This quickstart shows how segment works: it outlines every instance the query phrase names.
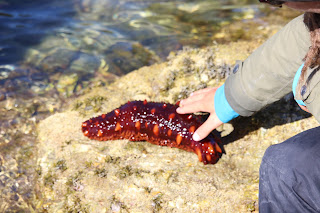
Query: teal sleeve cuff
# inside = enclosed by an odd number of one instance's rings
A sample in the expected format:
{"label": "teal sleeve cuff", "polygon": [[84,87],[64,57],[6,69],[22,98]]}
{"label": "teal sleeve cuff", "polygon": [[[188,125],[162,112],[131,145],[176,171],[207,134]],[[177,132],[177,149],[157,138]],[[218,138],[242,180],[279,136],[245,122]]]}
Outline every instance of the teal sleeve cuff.
{"label": "teal sleeve cuff", "polygon": [[218,118],[224,123],[226,123],[234,118],[239,116],[239,114],[232,109],[228,102],[226,98],[224,89],[225,85],[222,85],[222,86],[218,88],[215,94],[214,100],[214,104],[215,112]]}
{"label": "teal sleeve cuff", "polygon": [[[293,94],[295,98],[296,95],[296,88],[298,84],[301,73],[304,66],[304,64],[302,64],[296,73],[293,81],[292,88]],[[295,99],[295,101],[299,104],[303,106],[306,106],[304,102],[301,100],[299,100]]]}

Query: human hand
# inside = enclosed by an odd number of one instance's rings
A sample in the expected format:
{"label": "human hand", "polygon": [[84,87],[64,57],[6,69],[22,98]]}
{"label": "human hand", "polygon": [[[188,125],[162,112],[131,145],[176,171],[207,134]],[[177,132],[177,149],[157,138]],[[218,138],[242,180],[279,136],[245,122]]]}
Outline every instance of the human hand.
{"label": "human hand", "polygon": [[216,91],[219,87],[215,87],[213,88],[208,88],[200,90],[197,91],[193,93],[186,99],[181,100],[180,102],[180,106],[176,111],[180,114],[192,113],[199,112],[208,112],[211,114],[210,115],[206,121],[194,132],[193,137],[194,141],[199,141],[203,139],[210,134],[210,132],[218,127],[223,124],[223,122],[219,120],[215,112],[214,105],[214,98]]}
{"label": "human hand", "polygon": [[310,113],[310,111],[306,108],[308,107],[298,104],[300,108],[306,112]]}

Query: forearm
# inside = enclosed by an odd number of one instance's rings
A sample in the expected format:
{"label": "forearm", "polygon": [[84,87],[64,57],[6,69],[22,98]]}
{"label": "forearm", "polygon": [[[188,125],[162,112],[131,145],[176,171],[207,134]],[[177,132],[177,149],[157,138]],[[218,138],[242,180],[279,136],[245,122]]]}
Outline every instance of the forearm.
{"label": "forearm", "polygon": [[226,98],[232,109],[242,116],[249,116],[258,111],[265,106],[278,100],[291,91],[291,87],[294,76],[296,72],[303,62],[304,57],[309,48],[310,44],[309,33],[303,22],[303,17],[300,16],[289,23],[281,30],[262,45],[243,62],[239,64],[239,68],[226,80],[225,87],[225,92]]}

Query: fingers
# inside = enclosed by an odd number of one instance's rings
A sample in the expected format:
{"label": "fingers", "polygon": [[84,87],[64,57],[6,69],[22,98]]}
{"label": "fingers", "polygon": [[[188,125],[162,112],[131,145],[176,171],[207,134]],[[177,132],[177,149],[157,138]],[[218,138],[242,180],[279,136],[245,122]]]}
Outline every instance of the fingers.
{"label": "fingers", "polygon": [[209,135],[212,130],[213,130],[222,124],[224,123],[219,120],[219,119],[216,114],[214,108],[214,96],[217,89],[217,87],[215,88],[208,88],[197,91],[191,94],[187,99],[181,100],[179,109],[178,107],[177,109],[177,113],[184,114],[188,113],[201,112],[208,112],[211,114],[210,115],[206,121],[197,129],[193,135],[193,139],[196,141],[199,141],[203,139]]}
{"label": "fingers", "polygon": [[213,89],[214,88],[203,88],[205,89],[201,89],[197,91],[191,93],[190,96],[191,96],[204,93],[209,91]]}
{"label": "fingers", "polygon": [[212,131],[218,127],[223,124],[216,115],[215,113],[213,114],[211,114],[207,120],[197,129],[193,135],[193,139],[196,141],[199,141],[203,139],[209,135],[211,131]]}
{"label": "fingers", "polygon": [[199,102],[195,102],[191,104],[182,105],[184,106],[177,108],[177,113],[184,114],[188,113],[192,113],[197,112],[204,111],[203,108],[202,104]]}
{"label": "fingers", "polygon": [[188,113],[201,112],[199,111],[206,112],[214,112],[214,95],[217,88],[207,88],[195,92],[191,94],[188,98],[180,101],[180,106],[177,110],[177,113],[183,114]]}
{"label": "fingers", "polygon": [[204,92],[202,93],[193,93],[186,99],[181,100],[180,102],[180,106],[183,106],[194,103],[195,102],[200,101],[202,98],[203,100]]}

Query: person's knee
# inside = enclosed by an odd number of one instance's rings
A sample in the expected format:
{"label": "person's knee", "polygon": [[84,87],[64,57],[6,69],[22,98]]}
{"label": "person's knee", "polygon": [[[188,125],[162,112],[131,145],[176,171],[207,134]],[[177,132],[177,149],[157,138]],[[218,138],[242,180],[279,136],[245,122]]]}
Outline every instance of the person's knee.
{"label": "person's knee", "polygon": [[[320,136],[320,128],[316,128],[304,132],[297,135],[279,144],[273,145],[268,148],[265,153],[263,157],[261,165],[266,164],[275,168],[279,170],[283,173],[287,173],[292,174],[292,171],[310,172],[314,170],[314,166],[315,162],[319,162],[320,158]],[[262,165],[261,168],[265,168]]]}
{"label": "person's knee", "polygon": [[279,144],[270,146],[265,153],[260,168],[259,191],[259,207],[261,208],[261,212],[273,212],[273,209],[279,209],[279,213],[288,209],[294,209],[298,212],[320,212],[320,207],[319,203],[320,195],[320,163],[320,142],[318,142],[320,139],[319,128],[316,128],[297,135]]}
{"label": "person's knee", "polygon": [[[286,144],[280,143],[282,144],[271,145],[273,146],[268,147],[262,159],[262,165],[265,164],[274,168],[278,168],[279,170],[283,170],[284,167],[288,168],[288,165],[291,165],[297,157],[292,151],[296,149],[293,145],[289,143],[284,143]],[[288,150],[291,150],[289,153]]]}

